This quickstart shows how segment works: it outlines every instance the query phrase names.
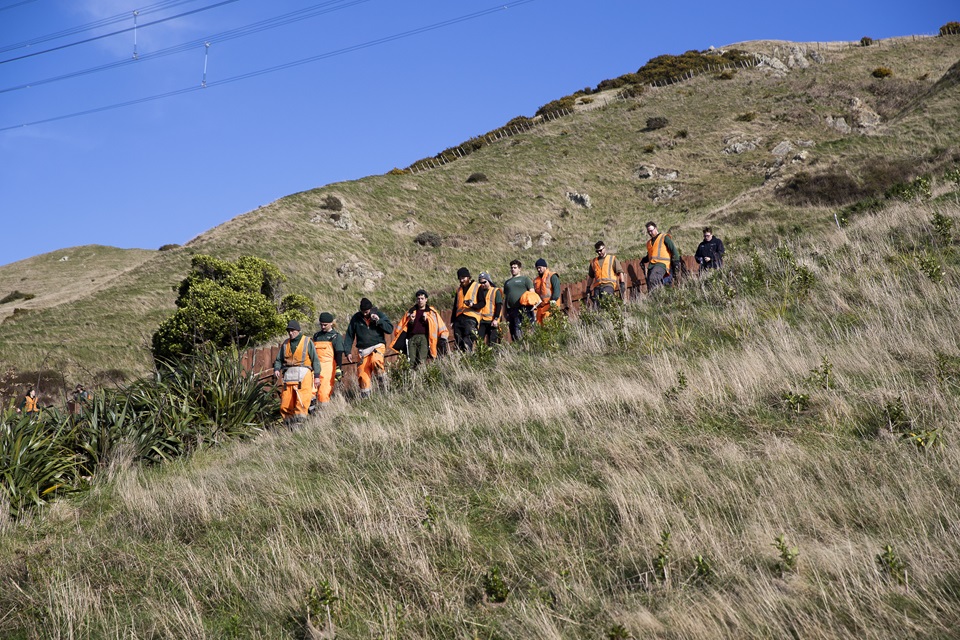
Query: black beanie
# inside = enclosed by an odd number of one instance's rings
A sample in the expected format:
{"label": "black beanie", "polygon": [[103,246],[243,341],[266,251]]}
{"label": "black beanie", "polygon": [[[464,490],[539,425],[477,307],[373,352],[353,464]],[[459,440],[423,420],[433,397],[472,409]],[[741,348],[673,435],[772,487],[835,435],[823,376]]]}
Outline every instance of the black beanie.
{"label": "black beanie", "polygon": [[465,267],[461,267],[457,272],[457,279],[459,280],[465,278],[469,278],[471,275],[469,270]]}

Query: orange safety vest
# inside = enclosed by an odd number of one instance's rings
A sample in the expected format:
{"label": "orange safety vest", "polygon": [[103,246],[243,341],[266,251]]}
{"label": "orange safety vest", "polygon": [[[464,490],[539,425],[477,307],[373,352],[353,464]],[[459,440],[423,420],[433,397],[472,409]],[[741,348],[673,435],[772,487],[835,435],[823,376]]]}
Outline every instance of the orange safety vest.
{"label": "orange safety vest", "polygon": [[543,303],[549,304],[552,296],[551,278],[555,273],[546,268],[543,274],[539,276],[535,279],[535,287],[536,291],[540,296]]}
{"label": "orange safety vest", "polygon": [[660,232],[655,239],[648,240],[646,244],[647,248],[647,255],[651,265],[663,264],[668,274],[670,270],[671,257],[665,243],[666,234]]}
{"label": "orange safety vest", "polygon": [[616,256],[608,253],[603,259],[602,264],[597,256],[594,258],[591,264],[594,275],[593,287],[612,286],[616,292],[619,290],[619,280],[614,270],[614,264],[616,260]]}
{"label": "orange safety vest", "polygon": [[465,295],[462,286],[457,287],[456,305],[457,315],[463,315],[475,319],[479,324],[481,316],[480,312],[474,310],[469,308],[476,303],[479,286],[478,282],[472,282],[469,286]]}
{"label": "orange safety vest", "polygon": [[32,398],[28,395],[24,396],[24,400],[23,413],[39,413],[38,404],[38,398]]}
{"label": "orange safety vest", "polygon": [[[438,312],[434,309],[428,307],[424,314],[428,327],[428,344],[431,356],[436,359],[437,355],[437,345],[440,338],[447,340],[449,336],[449,332],[447,326]],[[393,336],[393,341],[390,348],[395,348],[395,344],[401,334],[406,331],[410,321],[409,312],[406,312],[396,326]]]}
{"label": "orange safety vest", "polygon": [[484,308],[480,311],[480,322],[492,322],[494,318],[494,313],[496,305],[495,303],[498,291],[502,295],[502,290],[497,287],[492,287],[488,290]]}
{"label": "orange safety vest", "polygon": [[312,369],[312,363],[309,363],[307,344],[313,341],[302,333],[296,350],[291,349],[289,337],[283,345],[284,361],[284,367],[301,366]]}

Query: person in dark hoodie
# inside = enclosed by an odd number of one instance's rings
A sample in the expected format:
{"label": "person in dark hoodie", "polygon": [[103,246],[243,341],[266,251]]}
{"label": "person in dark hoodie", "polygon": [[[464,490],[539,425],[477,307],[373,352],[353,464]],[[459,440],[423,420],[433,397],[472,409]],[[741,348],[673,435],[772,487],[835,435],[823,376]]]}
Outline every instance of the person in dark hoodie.
{"label": "person in dark hoodie", "polygon": [[384,358],[388,337],[392,335],[394,328],[390,319],[366,298],[361,298],[359,311],[352,316],[344,336],[343,346],[346,353],[350,353],[355,342],[360,358],[357,374],[361,397],[365,398],[371,395],[373,376],[382,381],[384,374]]}

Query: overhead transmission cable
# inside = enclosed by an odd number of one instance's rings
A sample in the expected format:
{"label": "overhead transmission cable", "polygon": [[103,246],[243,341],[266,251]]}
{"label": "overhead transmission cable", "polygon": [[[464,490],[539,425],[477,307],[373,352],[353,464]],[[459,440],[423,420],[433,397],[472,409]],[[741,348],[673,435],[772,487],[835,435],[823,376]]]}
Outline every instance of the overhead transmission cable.
{"label": "overhead transmission cable", "polygon": [[0,60],[0,64],[3,64],[41,55],[44,54],[69,48],[107,38],[116,35],[129,32],[170,21],[176,19],[223,6],[239,1],[237,0],[223,0],[215,4],[159,19],[137,26],[130,27],[69,43],[50,48],[40,51],[30,53],[3,60]]}
{"label": "overhead transmission cable", "polygon": [[100,72],[133,64],[147,60],[181,53],[200,46],[205,46],[251,35],[282,26],[367,2],[372,0],[328,0],[328,1],[299,10],[199,39],[140,55],[136,58],[129,57],[124,59],[39,80],[0,89],[0,93],[15,91]]}
{"label": "overhead transmission cable", "polygon": [[0,7],[0,12],[34,2],[35,0],[21,0],[20,2],[16,2],[6,6]]}
{"label": "overhead transmission cable", "polygon": [[[85,24],[9,45],[0,46],[0,53],[3,53],[57,39],[129,20],[134,11],[129,11],[124,13]],[[164,1],[135,10],[137,14],[143,16],[184,4],[198,1],[196,0],[162,0]],[[25,4],[36,0],[25,0],[19,4]]]}
{"label": "overhead transmission cable", "polygon": [[516,0],[511,2],[502,3],[492,7],[458,17],[366,42],[283,64],[215,81],[132,100],[103,106],[72,113],[0,128],[0,132],[88,115],[162,99],[232,83],[318,61],[403,39],[479,18],[500,11],[534,2],[536,0]]}

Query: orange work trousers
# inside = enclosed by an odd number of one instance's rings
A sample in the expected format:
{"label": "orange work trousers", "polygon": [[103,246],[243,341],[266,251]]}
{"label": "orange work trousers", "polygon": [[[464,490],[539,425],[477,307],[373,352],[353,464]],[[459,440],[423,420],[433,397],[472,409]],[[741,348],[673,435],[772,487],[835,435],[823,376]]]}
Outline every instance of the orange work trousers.
{"label": "orange work trousers", "polygon": [[535,311],[536,317],[536,321],[539,325],[543,325],[546,319],[550,316],[551,312],[551,306],[549,303],[545,305],[538,306]]}
{"label": "orange work trousers", "polygon": [[380,347],[371,352],[359,363],[357,372],[360,391],[370,391],[372,384],[372,375],[381,375],[384,371],[384,348]]}
{"label": "orange work trousers", "polygon": [[328,362],[321,360],[320,365],[320,370],[318,376],[319,385],[316,391],[316,398],[319,403],[326,403],[330,400],[335,384],[335,364],[332,360]]}
{"label": "orange work trousers", "polygon": [[308,371],[304,377],[300,382],[284,382],[281,394],[281,401],[280,410],[282,418],[287,418],[299,415],[307,416],[311,399],[314,393],[314,388],[313,384],[314,380],[312,371]]}

